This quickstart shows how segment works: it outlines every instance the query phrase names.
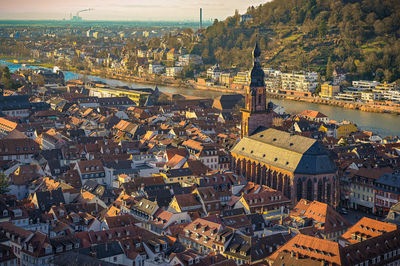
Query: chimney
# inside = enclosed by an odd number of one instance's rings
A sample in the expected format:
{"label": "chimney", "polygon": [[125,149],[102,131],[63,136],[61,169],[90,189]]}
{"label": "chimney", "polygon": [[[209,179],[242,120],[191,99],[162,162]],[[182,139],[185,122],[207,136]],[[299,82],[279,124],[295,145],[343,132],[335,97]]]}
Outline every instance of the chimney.
{"label": "chimney", "polygon": [[202,8],[200,8],[200,29],[204,28],[203,27],[202,22]]}

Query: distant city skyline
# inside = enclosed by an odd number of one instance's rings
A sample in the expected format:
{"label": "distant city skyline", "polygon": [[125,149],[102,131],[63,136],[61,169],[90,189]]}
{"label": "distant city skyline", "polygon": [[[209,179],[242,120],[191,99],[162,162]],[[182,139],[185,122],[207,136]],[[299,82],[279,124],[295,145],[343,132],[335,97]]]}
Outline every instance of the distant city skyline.
{"label": "distant city skyline", "polygon": [[73,16],[80,10],[90,8],[95,10],[80,14],[84,20],[142,21],[182,21],[187,20],[196,21],[199,17],[199,9],[203,7],[203,20],[208,21],[211,19],[223,19],[234,14],[235,10],[238,9],[240,13],[244,13],[249,6],[257,6],[271,0],[205,0],[201,1],[197,0],[172,0],[168,1],[158,0],[149,0],[145,1],[131,0],[70,0],[66,1],[54,0],[39,0],[35,1],[27,0],[16,0],[12,1],[3,1],[0,11],[0,19],[5,20],[56,20],[69,19],[71,14]]}

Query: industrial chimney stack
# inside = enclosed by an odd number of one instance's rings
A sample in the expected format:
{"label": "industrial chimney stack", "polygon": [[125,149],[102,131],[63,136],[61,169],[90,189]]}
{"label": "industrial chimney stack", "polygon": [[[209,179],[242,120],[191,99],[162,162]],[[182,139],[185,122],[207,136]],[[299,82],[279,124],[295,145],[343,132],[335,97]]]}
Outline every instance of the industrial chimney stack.
{"label": "industrial chimney stack", "polygon": [[200,29],[204,28],[203,27],[202,22],[202,8],[200,8]]}

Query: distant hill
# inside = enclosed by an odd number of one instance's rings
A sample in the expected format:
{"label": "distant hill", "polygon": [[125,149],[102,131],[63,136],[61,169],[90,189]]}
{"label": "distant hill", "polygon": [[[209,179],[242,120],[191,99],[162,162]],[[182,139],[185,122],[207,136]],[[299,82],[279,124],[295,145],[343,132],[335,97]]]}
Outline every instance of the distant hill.
{"label": "distant hill", "polygon": [[249,7],[246,14],[252,17],[250,21],[241,22],[241,17],[238,13],[220,22],[216,20],[213,25],[206,29],[205,38],[192,49],[193,53],[197,53],[205,57],[205,62],[210,64],[218,62],[224,67],[230,67],[235,66],[241,69],[250,68],[249,56],[256,40],[260,40],[265,66],[278,67],[286,71],[305,69],[318,71],[329,80],[335,67],[345,68],[354,78],[372,79],[383,81],[394,81],[400,79],[400,0],[275,0],[257,7]]}

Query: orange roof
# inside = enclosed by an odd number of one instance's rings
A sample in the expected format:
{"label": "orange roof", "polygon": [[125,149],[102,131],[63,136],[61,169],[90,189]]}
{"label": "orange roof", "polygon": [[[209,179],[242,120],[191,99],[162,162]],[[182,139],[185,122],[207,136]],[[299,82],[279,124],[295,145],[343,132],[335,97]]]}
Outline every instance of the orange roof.
{"label": "orange roof", "polygon": [[17,126],[18,124],[16,123],[3,118],[0,118],[0,128],[6,131],[10,131],[14,130]]}
{"label": "orange roof", "polygon": [[115,216],[119,214],[121,210],[115,207],[116,206],[111,206],[108,210],[106,214],[106,216],[110,217]]}
{"label": "orange roof", "polygon": [[300,217],[304,216],[305,217],[310,218],[324,225],[320,229],[331,231],[337,231],[342,230],[350,225],[347,221],[330,206],[327,204],[316,201],[310,202],[302,198],[297,204],[290,214],[291,217]]}
{"label": "orange roof", "polygon": [[186,160],[184,159],[186,158],[178,154],[175,154],[166,164],[167,167],[172,168],[179,164],[182,160]]}
{"label": "orange roof", "polygon": [[177,154],[181,155],[181,156],[185,157],[189,155],[188,151],[184,148],[167,148],[166,151],[167,159],[170,160]]}
{"label": "orange roof", "polygon": [[[394,231],[397,229],[397,226],[395,225],[368,218],[369,217],[364,217],[359,220],[356,224],[347,230],[341,237],[347,241],[352,244],[357,243],[369,238],[378,236],[384,233]],[[356,239],[353,239],[353,235],[356,236]]]}
{"label": "orange roof", "polygon": [[182,145],[182,146],[186,146],[196,150],[201,151],[203,148],[203,144],[200,142],[193,140],[189,139],[189,140],[183,142]]}
{"label": "orange roof", "polygon": [[298,253],[309,258],[313,258],[317,260],[323,260],[329,263],[329,265],[333,264],[337,265],[341,265],[341,261],[339,248],[339,244],[331,241],[300,234],[298,234],[277,250],[269,257],[272,260],[276,260],[281,252],[291,252]]}
{"label": "orange roof", "polygon": [[123,180],[130,179],[130,176],[129,176],[125,174],[120,174],[119,177],[121,179],[125,179]]}
{"label": "orange roof", "polygon": [[316,118],[321,118],[328,117],[322,113],[318,111],[310,110],[304,110],[304,111],[299,114],[299,115],[307,117]]}
{"label": "orange roof", "polygon": [[91,200],[96,197],[95,195],[87,191],[85,191],[81,194],[83,199],[87,200]]}

